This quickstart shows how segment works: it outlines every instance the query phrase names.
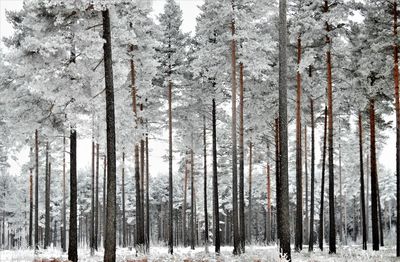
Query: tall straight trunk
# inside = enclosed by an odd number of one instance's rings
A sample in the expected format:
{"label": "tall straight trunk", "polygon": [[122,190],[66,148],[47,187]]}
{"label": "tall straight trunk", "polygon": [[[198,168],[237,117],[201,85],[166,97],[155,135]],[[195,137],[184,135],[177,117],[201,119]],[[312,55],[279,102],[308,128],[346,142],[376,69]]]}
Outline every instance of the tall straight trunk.
{"label": "tall straight trunk", "polygon": [[69,231],[69,239],[68,244],[69,242],[68,253],[68,260],[74,262],[78,262],[78,254],[77,250],[78,246],[77,223],[77,149],[76,151],[77,145],[77,134],[75,129],[71,129],[70,136],[70,208]]}
{"label": "tall straight trunk", "polygon": [[280,176],[279,189],[280,197],[277,205],[280,216],[280,220],[277,222],[281,224],[280,241],[280,247],[281,253],[285,254],[289,260],[291,259],[290,240],[289,203],[288,166],[288,142],[287,109],[287,40],[288,36],[287,31],[287,7],[286,0],[280,0],[279,3],[279,134],[280,162]]}
{"label": "tall straight trunk", "polygon": [[267,219],[268,219],[266,231],[268,232],[267,235],[267,242],[273,241],[272,240],[272,219],[271,200],[271,184],[270,169],[270,165],[268,161],[267,168]]}
{"label": "tall straight trunk", "polygon": [[384,224],[382,216],[382,212],[381,205],[380,196],[379,183],[378,181],[377,188],[377,200],[378,206],[379,224],[380,242],[380,246],[384,247],[384,243],[383,228]]}
{"label": "tall straight trunk", "polygon": [[[29,211],[29,231],[28,244],[31,249],[33,245],[32,239],[33,235],[33,170],[34,169],[30,168],[29,185],[29,198],[30,202]],[[31,146],[31,156],[33,150]]]}
{"label": "tall straight trunk", "polygon": [[107,204],[106,225],[105,246],[104,261],[115,261],[116,257],[115,253],[116,249],[116,160],[115,137],[115,123],[114,100],[113,72],[112,63],[112,55],[111,32],[109,9],[102,11],[103,21],[103,35],[105,42],[103,46],[104,52],[105,83],[106,89],[106,107],[107,141],[107,168],[108,172],[107,179]]}
{"label": "tall straight trunk", "polygon": [[169,209],[169,221],[168,248],[168,252],[173,255],[173,170],[172,141],[172,87],[172,83],[173,82],[169,81],[168,86],[168,126],[169,132],[168,130],[169,136],[169,185],[168,189],[169,193],[169,201],[168,205]]}
{"label": "tall straight trunk", "polygon": [[304,129],[304,160],[305,166],[304,164],[305,172],[305,177],[304,175],[305,183],[304,181],[305,187],[305,199],[304,203],[305,207],[305,212],[304,231],[303,238],[305,243],[308,243],[309,231],[309,204],[308,206],[309,200],[308,180],[308,153],[307,134],[307,126],[305,126]]}
{"label": "tall straight trunk", "polygon": [[150,244],[150,211],[149,192],[149,143],[148,134],[146,134],[145,142],[146,150],[146,250],[147,254],[149,252]]}
{"label": "tall straight trunk", "polygon": [[302,163],[302,140],[301,135],[302,131],[301,122],[301,96],[302,92],[301,87],[301,79],[300,68],[302,47],[301,44],[301,38],[302,37],[298,36],[297,43],[297,61],[298,65],[297,76],[297,85],[296,108],[296,218],[295,241],[295,250],[298,251],[302,250],[303,232],[303,198]]}
{"label": "tall straight trunk", "polygon": [[191,232],[191,249],[194,250],[195,248],[195,224],[194,220],[195,214],[195,209],[194,205],[195,201],[194,182],[194,162],[193,149],[191,149],[190,152],[191,162],[190,160],[191,166],[191,210],[191,218],[190,222]]}
{"label": "tall straight trunk", "polygon": [[393,67],[394,75],[394,84],[395,100],[396,122],[396,177],[397,183],[396,187],[397,199],[397,217],[396,226],[397,230],[396,245],[396,256],[400,258],[400,103],[399,98],[400,100],[399,93],[399,71],[398,45],[397,40],[398,36],[397,27],[398,27],[397,23],[398,18],[397,7],[397,0],[393,0],[393,33],[395,41],[393,45],[394,61],[394,69]]}
{"label": "tall straight trunk", "polygon": [[243,64],[241,61],[239,64],[240,77],[239,108],[239,168],[239,218],[240,240],[241,252],[245,253],[245,216],[244,205],[245,207],[244,198],[244,107],[244,83]]}
{"label": "tall straight trunk", "polygon": [[[344,207],[343,202],[343,195],[342,191],[343,185],[342,181],[341,164],[341,138],[340,140],[341,132],[341,127],[339,127],[338,133],[339,135],[338,140],[339,160],[339,201],[340,207],[339,220],[339,230],[338,228],[339,234],[339,239],[342,244],[343,244],[343,211]],[[340,119],[339,121],[339,126],[340,124]]]}
{"label": "tall straight trunk", "polygon": [[[141,206],[141,212],[140,210],[141,216],[140,224],[142,237],[143,253],[145,250],[145,219],[144,198],[144,185],[145,173],[144,175],[145,167],[145,158],[144,160],[145,146],[144,135],[143,133],[140,142],[140,176],[141,174],[140,181],[141,181],[140,192],[141,196],[140,197],[141,203],[140,208]],[[141,102],[140,107],[140,111],[143,111],[143,105]],[[141,116],[140,120],[140,124],[143,125],[143,120]]]}
{"label": "tall straight trunk", "polygon": [[66,252],[66,227],[66,160],[65,156],[66,150],[66,137],[64,132],[63,141],[63,180],[62,184],[63,188],[63,198],[62,217],[62,221],[63,221],[61,242],[63,252]]}
{"label": "tall straight trunk", "polygon": [[[328,114],[328,159],[329,181],[329,253],[336,253],[336,236],[335,213],[335,209],[334,184],[334,158],[333,139],[333,103],[332,92],[333,94],[332,85],[332,74],[331,51],[331,46],[332,42],[329,35],[330,31],[330,26],[328,22],[326,22],[326,43],[328,47],[326,54],[327,68],[327,80]],[[329,13],[329,5],[328,0],[325,0],[325,4],[324,9],[325,13]]]}
{"label": "tall straight trunk", "polygon": [[[236,71],[236,42],[235,35],[236,37],[235,22],[234,17],[232,17],[231,26],[231,32],[232,36],[231,45],[231,68],[232,66],[231,75],[232,92],[231,99],[232,122],[231,127],[232,151],[232,198],[233,234],[233,247],[234,245],[233,254],[237,255],[241,253],[241,241],[239,229],[238,206],[238,199],[237,190],[238,186],[237,167],[237,124],[236,117],[237,113],[236,104],[236,94],[237,88]],[[233,14],[235,11],[234,9],[235,5],[235,0],[231,0],[232,10]]]}
{"label": "tall straight trunk", "polygon": [[187,191],[188,173],[188,161],[186,158],[185,162],[184,187],[184,191],[183,210],[183,243],[185,248],[187,245],[187,228],[186,223],[187,219],[186,219],[187,201]]}
{"label": "tall straight trunk", "polygon": [[314,200],[315,196],[314,196],[315,174],[315,132],[314,111],[314,101],[311,97],[310,101],[311,119],[311,177],[310,208],[310,214],[309,235],[309,251],[311,252],[313,251],[314,239]]}
{"label": "tall straight trunk", "polygon": [[126,247],[127,243],[126,228],[125,206],[125,152],[123,152],[122,155],[122,181],[121,185],[122,197],[122,227],[123,241],[122,246],[125,247]]}
{"label": "tall straight trunk", "polygon": [[214,228],[214,237],[215,249],[215,253],[218,254],[220,253],[220,228],[219,209],[218,188],[218,184],[217,161],[217,154],[216,131],[216,105],[215,98],[213,98],[212,101],[212,140],[213,162],[213,210],[214,224],[213,222]]}
{"label": "tall straight trunk", "polygon": [[325,178],[325,172],[326,162],[325,164],[326,158],[326,150],[327,130],[327,118],[328,118],[327,114],[328,110],[326,106],[325,105],[324,122],[324,138],[323,147],[322,166],[321,187],[320,203],[319,224],[319,247],[322,252],[323,248],[323,243],[324,233],[323,235],[324,229],[324,198]]}
{"label": "tall straight trunk", "polygon": [[369,195],[370,187],[370,169],[369,165],[370,161],[369,162],[370,157],[368,153],[366,159],[367,159],[366,164],[366,177],[365,175],[366,183],[366,197],[367,201],[366,206],[366,224],[367,240],[367,244],[370,240],[369,239],[369,216],[370,218],[369,211],[369,205],[368,201],[370,194]]}
{"label": "tall straight trunk", "polygon": [[362,115],[360,110],[359,114],[358,125],[359,132],[359,136],[360,168],[360,191],[361,209],[362,221],[361,219],[362,225],[362,244],[363,250],[367,250],[367,236],[366,219],[365,200],[365,196],[364,175],[363,154],[363,134],[362,119]]}
{"label": "tall straight trunk", "polygon": [[103,241],[103,245],[105,248],[105,237],[106,219],[107,215],[106,200],[107,177],[107,159],[106,155],[104,155],[103,164],[103,215],[102,213],[103,218],[102,221],[103,221],[102,225],[103,229],[102,228]]}
{"label": "tall straight trunk", "polygon": [[203,116],[203,147],[204,167],[204,215],[205,219],[204,224],[205,222],[205,227],[204,231],[205,231],[204,235],[205,243],[205,249],[207,253],[208,251],[209,231],[208,219],[207,192],[207,149],[206,128],[206,118],[207,117]]}
{"label": "tall straight trunk", "polygon": [[371,164],[371,216],[372,230],[373,250],[379,250],[379,235],[378,206],[377,208],[378,200],[378,188],[377,171],[376,152],[375,129],[375,101],[372,97],[369,104],[370,124],[371,147],[370,148],[371,156],[370,154],[371,160],[370,158]]}
{"label": "tall straight trunk", "polygon": [[94,246],[96,251],[98,248],[98,242],[99,222],[99,156],[99,145],[97,142],[96,147],[96,172],[95,177],[96,175],[95,181],[96,179],[95,194],[95,232],[94,239],[95,237]]}
{"label": "tall straight trunk", "polygon": [[[38,184],[39,180],[39,144],[38,131],[36,128],[35,133],[35,234],[34,238],[35,248],[35,253],[39,248],[39,218],[38,214],[39,208],[39,191],[38,193],[39,188]],[[4,233],[4,223],[3,224],[3,235]],[[4,218],[3,217],[3,222],[4,222]],[[4,241],[1,242],[4,243]]]}
{"label": "tall straight trunk", "polygon": [[249,203],[248,226],[249,230],[248,231],[248,240],[250,244],[252,241],[252,160],[253,154],[252,149],[253,151],[253,145],[251,141],[250,140],[249,147],[249,195],[248,199]]}
{"label": "tall straight trunk", "polygon": [[45,250],[50,244],[51,239],[50,232],[50,226],[51,228],[50,221],[50,184],[49,163],[49,144],[47,141],[46,145],[46,149],[45,172],[45,231],[44,246]]}
{"label": "tall straight trunk", "polygon": [[[280,196],[279,192],[280,188],[280,163],[279,136],[279,120],[277,117],[275,120],[275,170],[276,180],[275,178],[276,183],[275,184],[276,188],[275,193],[276,191],[276,203],[280,203]],[[281,228],[280,226],[281,224],[277,222],[280,221],[280,217],[281,213],[277,210],[276,212],[277,232],[277,240],[281,239],[280,238],[280,234]]]}
{"label": "tall straight trunk", "polygon": [[92,181],[91,182],[91,204],[90,223],[90,253],[92,257],[94,255],[95,243],[95,232],[94,234],[95,226],[95,176],[95,146],[94,137],[92,137],[92,156],[91,160],[92,162],[92,166],[91,173],[92,171],[91,177]]}

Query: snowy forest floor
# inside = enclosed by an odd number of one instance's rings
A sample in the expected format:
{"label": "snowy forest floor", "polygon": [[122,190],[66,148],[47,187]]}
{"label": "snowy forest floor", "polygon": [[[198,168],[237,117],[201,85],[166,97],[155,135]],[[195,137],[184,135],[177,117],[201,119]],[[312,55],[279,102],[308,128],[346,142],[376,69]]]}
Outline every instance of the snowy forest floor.
{"label": "snowy forest floor", "polygon": [[[280,261],[286,261],[279,259],[277,246],[247,246],[245,254],[234,257],[232,254],[232,247],[221,247],[221,255],[217,258],[212,250],[214,246],[210,246],[210,251],[207,255],[203,247],[197,247],[195,251],[188,248],[179,247],[174,249],[174,255],[167,255],[167,247],[151,247],[150,253],[147,257],[148,261],[182,261],[206,261],[210,262],[215,261],[224,261],[228,262],[235,261],[263,261],[267,262]],[[376,252],[371,251],[372,248],[369,244],[368,251],[363,251],[360,246],[343,246],[338,248],[337,254],[333,255],[329,255],[326,247],[323,253],[317,247],[313,253],[308,253],[308,247],[304,245],[302,253],[292,252],[292,261],[310,261],[314,262],[327,261],[332,262],[357,261],[384,262],[399,261],[395,256],[395,247],[383,247],[380,251]],[[61,261],[67,261],[67,254],[63,254],[61,250],[57,248],[50,248],[46,250],[40,250],[38,255],[35,256],[33,251],[28,249],[22,250],[4,250],[0,251],[0,261],[20,262],[24,261],[49,261],[47,259],[58,259]],[[78,249],[79,261],[88,261],[92,262],[103,261],[103,250],[100,249],[94,256],[90,256],[90,249]],[[135,251],[124,248],[117,248],[117,261],[140,261],[142,257],[135,257]]]}

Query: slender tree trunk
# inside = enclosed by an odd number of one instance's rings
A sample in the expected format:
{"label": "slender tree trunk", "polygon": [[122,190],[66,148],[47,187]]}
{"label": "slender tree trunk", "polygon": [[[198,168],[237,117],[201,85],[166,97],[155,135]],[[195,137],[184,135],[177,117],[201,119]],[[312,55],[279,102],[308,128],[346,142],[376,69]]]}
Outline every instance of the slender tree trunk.
{"label": "slender tree trunk", "polygon": [[[34,169],[30,168],[29,185],[29,197],[30,201],[29,214],[29,233],[28,244],[31,249],[33,245],[32,239],[33,233],[33,170]],[[31,152],[31,157],[32,155],[32,150],[33,152],[32,146],[30,150]]]}
{"label": "slender tree trunk", "polygon": [[272,241],[272,219],[271,200],[271,186],[270,167],[269,161],[268,159],[267,170],[267,218],[268,220],[266,229],[268,233],[267,234],[267,243],[271,241]]}
{"label": "slender tree trunk", "polygon": [[63,189],[63,201],[62,218],[63,222],[62,233],[62,240],[61,238],[62,244],[62,248],[63,252],[66,252],[67,248],[66,247],[66,222],[66,160],[65,156],[66,150],[66,137],[64,132],[63,141],[63,183],[62,181]]}
{"label": "slender tree trunk", "polygon": [[309,200],[308,181],[308,154],[307,135],[307,126],[305,126],[304,129],[304,152],[305,172],[305,203],[304,201],[305,207],[305,217],[304,226],[303,241],[308,244],[309,230],[309,213],[308,204]]}
{"label": "slender tree trunk", "polygon": [[194,250],[195,248],[195,224],[194,220],[195,214],[195,209],[194,204],[195,200],[194,183],[194,162],[193,149],[190,150],[191,158],[191,162],[190,160],[191,166],[191,219],[190,223],[191,231],[191,249]]}
{"label": "slender tree trunk", "polygon": [[[326,43],[328,47],[326,54],[327,60],[327,81],[328,85],[327,89],[328,103],[328,150],[329,184],[329,253],[336,253],[336,230],[335,219],[334,186],[334,158],[333,137],[333,117],[332,78],[331,50],[331,46],[332,42],[329,35],[330,31],[330,26],[328,22],[326,22]],[[325,13],[329,13],[329,5],[328,0],[325,0],[325,4],[324,9]]]}
{"label": "slender tree trunk", "polygon": [[245,253],[245,216],[244,205],[245,207],[244,198],[244,107],[244,84],[243,63],[241,62],[239,63],[240,77],[240,81],[239,104],[239,145],[239,216],[240,242],[241,252]]}
{"label": "slender tree trunk", "polygon": [[78,246],[77,225],[77,156],[76,152],[77,142],[77,137],[76,130],[71,129],[70,138],[70,208],[69,231],[69,242],[68,240],[69,245],[68,250],[68,260],[74,262],[78,262],[78,254],[77,250]]}
{"label": "slender tree trunk", "polygon": [[168,117],[169,139],[169,191],[169,227],[168,248],[168,252],[173,255],[173,161],[172,142],[173,144],[172,137],[172,84],[171,79],[168,84]]}
{"label": "slender tree trunk", "polygon": [[[280,203],[280,196],[279,192],[280,188],[280,163],[279,136],[279,120],[277,117],[275,120],[275,158],[276,166],[275,164],[276,178],[276,184],[275,182],[276,190],[276,203]],[[276,210],[277,233],[277,240],[279,241],[280,240],[281,224],[277,222],[280,221],[280,217],[281,213]]]}
{"label": "slender tree trunk", "polygon": [[95,237],[94,245],[96,252],[98,249],[98,242],[99,222],[99,156],[99,145],[97,142],[96,147],[96,176],[95,181],[96,179],[95,198],[95,232],[94,239]]}
{"label": "slender tree trunk", "polygon": [[204,236],[205,240],[205,249],[207,253],[208,251],[209,231],[208,219],[207,194],[207,153],[206,124],[206,118],[207,117],[203,116],[203,146],[204,166],[204,212],[205,222],[204,220],[205,226],[205,230],[204,228],[205,234]]}
{"label": "slender tree trunk", "polygon": [[327,118],[328,118],[327,114],[328,110],[326,106],[325,108],[324,119],[324,135],[322,163],[322,167],[321,186],[320,209],[319,218],[319,247],[322,252],[323,248],[323,242],[324,236],[323,232],[324,228],[324,198],[325,178],[325,172],[326,162],[325,164],[326,158],[326,150],[327,130]]}
{"label": "slender tree trunk", "polygon": [[[145,219],[144,198],[144,185],[145,173],[144,175],[145,167],[145,158],[144,160],[145,146],[144,135],[143,133],[140,142],[140,175],[141,175],[140,180],[141,182],[140,191],[141,197],[140,195],[141,204],[140,206],[141,208],[140,214],[141,213],[140,225],[142,237],[142,248],[144,253],[145,251]],[[142,113],[143,109],[143,105],[141,102],[140,106],[140,110]],[[143,120],[141,116],[140,119],[140,124],[143,125]]]}
{"label": "slender tree trunk", "polygon": [[281,194],[277,207],[280,214],[280,220],[277,222],[281,224],[280,241],[280,247],[281,253],[285,254],[289,260],[291,259],[290,240],[289,204],[288,161],[288,138],[287,115],[287,40],[288,36],[287,29],[287,7],[286,0],[280,0],[279,3],[279,128],[280,168],[280,174],[279,176],[280,180],[279,184],[280,188],[279,193]]}
{"label": "slender tree trunk", "polygon": [[50,197],[49,186],[50,188],[49,181],[49,145],[47,141],[46,146],[45,169],[45,227],[44,246],[45,250],[50,244]]}
{"label": "slender tree trunk", "polygon": [[220,253],[220,232],[219,209],[218,188],[218,184],[217,161],[217,155],[216,132],[216,105],[215,98],[213,98],[212,103],[212,139],[213,148],[212,146],[213,156],[213,202],[214,232],[215,253],[218,254]]}
{"label": "slender tree trunk", "polygon": [[373,246],[373,250],[379,250],[379,235],[378,206],[377,208],[378,200],[378,190],[377,186],[378,182],[377,177],[376,149],[375,134],[375,101],[372,97],[370,100],[370,111],[369,109],[370,117],[370,126],[371,146],[370,151],[371,149],[371,156],[370,154],[371,160],[371,214],[372,230]]}
{"label": "slender tree trunk", "polygon": [[[232,73],[231,71],[232,94],[231,99],[232,103],[231,107],[232,111],[232,123],[231,128],[232,150],[232,199],[233,225],[233,232],[234,236],[233,243],[234,247],[233,252],[234,255],[237,255],[241,253],[241,241],[239,229],[238,206],[238,199],[237,190],[238,186],[237,167],[237,126],[236,117],[237,113],[236,104],[236,93],[237,89],[236,74],[236,57],[235,20],[232,16],[231,27],[232,38],[231,43],[231,61]],[[231,0],[232,10],[234,14],[235,0]]]}
{"label": "slender tree trunk", "polygon": [[91,215],[90,222],[90,253],[92,257],[94,255],[95,245],[95,232],[94,234],[95,226],[95,202],[94,204],[95,198],[95,146],[94,137],[92,137],[92,157],[91,159],[92,163],[92,167],[91,172],[92,170],[91,179],[92,179],[91,184],[91,212],[90,217]]}
{"label": "slender tree trunk", "polygon": [[[338,140],[339,140],[338,144],[339,156],[339,201],[340,205],[339,222],[339,239],[341,244],[343,244],[343,207],[344,209],[343,200],[343,193],[342,189],[343,185],[342,181],[341,164],[341,138],[340,140],[341,132],[341,127],[339,126],[339,135]],[[339,125],[340,125],[340,119],[339,121]]]}
{"label": "slender tree trunk", "polygon": [[112,55],[111,32],[109,9],[104,10],[106,11],[102,11],[103,21],[103,35],[105,42],[103,46],[104,52],[105,83],[106,87],[106,102],[107,146],[107,168],[108,172],[107,181],[107,204],[105,246],[104,261],[108,262],[116,260],[115,250],[116,252],[116,160],[115,137],[115,123],[114,100],[113,72],[112,63]]}
{"label": "slender tree trunk", "polygon": [[183,210],[183,243],[185,248],[187,245],[187,228],[186,223],[187,219],[186,219],[187,201],[187,189],[188,171],[188,161],[186,158],[185,162],[184,187],[184,191]]}
{"label": "slender tree trunk", "polygon": [[362,225],[362,242],[363,250],[367,250],[367,233],[366,222],[365,201],[365,196],[364,179],[364,175],[363,154],[363,134],[362,119],[362,115],[360,110],[359,115],[358,123],[359,133],[359,139],[360,159],[360,184],[361,188],[360,189],[361,205]]}
{"label": "slender tree trunk", "polygon": [[146,250],[147,254],[149,252],[150,244],[150,211],[149,192],[149,143],[148,134],[146,134],[145,142],[146,146]]}
{"label": "slender tree trunk", "polygon": [[122,182],[121,186],[122,196],[122,228],[123,240],[123,244],[122,242],[123,247],[126,247],[127,243],[126,232],[126,226],[125,207],[125,152],[123,152],[122,155]]}
{"label": "slender tree trunk", "polygon": [[313,251],[314,239],[314,201],[315,195],[314,195],[315,173],[315,132],[314,111],[314,100],[310,98],[311,119],[311,190],[310,194],[311,198],[310,209],[310,216],[309,237],[309,251],[311,252]]}
{"label": "slender tree trunk", "polygon": [[[297,71],[297,85],[296,108],[296,218],[295,241],[295,250],[298,251],[302,250],[303,230],[303,198],[302,163],[302,142],[301,135],[302,131],[301,124],[301,92],[302,94],[301,85],[301,80],[300,67]],[[302,50],[301,43],[301,38],[302,37],[298,36],[297,43],[297,50],[298,68],[301,63],[301,54]]]}
{"label": "slender tree trunk", "polygon": [[105,232],[106,226],[106,221],[107,213],[106,202],[107,196],[106,192],[107,186],[107,159],[106,155],[104,155],[103,164],[103,220],[102,218],[103,223],[102,224],[103,228],[102,232],[103,238],[103,247],[105,247],[105,238],[106,230]]}
{"label": "slender tree trunk", "polygon": [[394,75],[394,82],[395,100],[396,122],[396,173],[397,187],[396,185],[397,191],[397,217],[396,226],[397,230],[396,245],[396,256],[400,258],[400,113],[399,80],[399,72],[398,44],[397,42],[398,34],[397,30],[398,26],[397,0],[393,0],[393,32],[395,41],[393,45],[394,61],[394,69],[393,67]]}
{"label": "slender tree trunk", "polygon": [[248,231],[248,237],[249,243],[252,243],[252,160],[253,154],[252,149],[253,151],[253,145],[251,141],[250,140],[249,147],[249,198],[248,196],[249,206],[248,225],[249,230]]}

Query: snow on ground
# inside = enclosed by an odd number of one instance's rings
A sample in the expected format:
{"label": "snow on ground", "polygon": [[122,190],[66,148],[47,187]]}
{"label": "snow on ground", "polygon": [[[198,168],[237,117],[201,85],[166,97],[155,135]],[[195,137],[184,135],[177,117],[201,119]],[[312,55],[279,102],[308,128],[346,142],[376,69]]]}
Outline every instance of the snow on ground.
{"label": "snow on ground", "polygon": [[[279,258],[277,246],[256,246],[246,247],[246,254],[235,257],[232,254],[232,247],[221,247],[221,255],[217,258],[212,250],[214,246],[210,246],[210,252],[207,254],[202,246],[193,251],[188,248],[179,247],[174,249],[174,255],[167,255],[168,248],[164,247],[152,247],[147,261],[163,262],[184,261],[184,259],[191,259],[191,261],[206,261],[210,262],[214,261],[229,262],[263,261],[267,262],[284,261]],[[395,247],[384,247],[381,251],[375,252],[371,251],[371,245],[368,251],[363,251],[360,246],[349,246],[339,247],[336,255],[329,255],[327,251],[322,252],[317,249],[312,253],[308,253],[307,246],[303,246],[304,250],[300,253],[292,253],[293,261],[305,261],[318,262],[322,261],[335,262],[383,262],[400,261],[395,256]],[[6,250],[0,251],[0,261],[17,262],[33,261],[36,259],[50,258],[63,260],[67,260],[67,255],[57,248],[50,248],[46,250],[40,250],[38,255],[35,256],[33,251],[28,249],[20,250]],[[79,261],[88,262],[94,262],[103,261],[103,249],[96,252],[94,256],[90,256],[90,249],[78,249]],[[133,261],[144,257],[134,255],[135,251],[127,248],[117,248],[117,261]]]}

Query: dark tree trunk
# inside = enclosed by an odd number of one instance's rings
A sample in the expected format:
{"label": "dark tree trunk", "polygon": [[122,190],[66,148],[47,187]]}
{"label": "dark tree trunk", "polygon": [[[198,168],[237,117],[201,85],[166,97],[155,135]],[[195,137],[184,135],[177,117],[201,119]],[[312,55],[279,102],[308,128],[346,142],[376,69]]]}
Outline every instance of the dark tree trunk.
{"label": "dark tree trunk", "polygon": [[95,236],[94,234],[95,242],[94,240],[95,249],[97,252],[98,246],[98,242],[99,222],[99,156],[100,158],[99,151],[99,145],[97,142],[96,147],[96,177],[95,200]]}
{"label": "dark tree trunk", "polygon": [[289,194],[288,171],[288,142],[287,109],[287,40],[288,36],[287,31],[287,7],[286,0],[280,0],[279,3],[279,134],[280,168],[280,172],[279,176],[280,180],[279,184],[280,188],[279,189],[280,197],[277,205],[277,209],[280,219],[278,222],[281,228],[279,243],[281,252],[287,256],[288,260],[291,260],[290,239],[289,204]]}
{"label": "dark tree trunk", "polygon": [[[301,122],[301,75],[299,69],[297,71],[297,85],[296,108],[296,213],[295,246],[295,250],[299,252],[302,250],[303,230],[303,198],[302,163],[302,140],[301,135],[302,131]],[[297,40],[297,62],[299,67],[301,61],[301,37],[299,36]]]}
{"label": "dark tree trunk", "polygon": [[214,224],[213,222],[214,228],[214,235],[215,253],[219,254],[220,252],[220,232],[219,209],[218,188],[218,184],[217,161],[217,154],[216,131],[216,103],[214,98],[212,101],[212,131],[213,129],[212,138],[213,149],[212,147],[213,155],[213,206]]}
{"label": "dark tree trunk", "polygon": [[400,103],[399,98],[400,100],[399,93],[399,72],[398,44],[397,42],[398,34],[397,30],[398,26],[397,0],[393,0],[393,32],[395,41],[393,45],[394,61],[394,69],[393,67],[394,75],[394,82],[395,100],[396,122],[396,178],[397,182],[396,186],[397,190],[397,217],[396,226],[397,230],[396,245],[396,256],[400,258]]}
{"label": "dark tree trunk", "polygon": [[208,252],[209,231],[208,222],[208,216],[207,197],[207,149],[206,130],[206,118],[207,117],[203,116],[203,146],[204,166],[204,212],[205,222],[204,220],[205,226],[204,232],[205,246],[206,252]]}
{"label": "dark tree trunk", "polygon": [[146,134],[145,142],[146,146],[146,250],[147,254],[149,252],[150,244],[150,212],[149,193],[149,149],[148,134]]}
{"label": "dark tree trunk", "polygon": [[66,243],[66,197],[66,160],[65,156],[66,150],[66,137],[64,132],[63,141],[63,202],[62,217],[63,223],[62,230],[61,243],[63,252],[67,252]]}
{"label": "dark tree trunk", "polygon": [[362,244],[363,250],[367,250],[367,237],[366,222],[365,201],[365,196],[364,175],[363,154],[363,134],[362,119],[362,115],[360,111],[359,113],[359,119],[358,123],[359,133],[359,139],[360,159],[360,183],[361,189],[360,187],[361,203],[362,227]]}
{"label": "dark tree trunk", "polygon": [[249,203],[248,213],[249,211],[248,218],[248,239],[249,243],[252,243],[252,162],[253,152],[252,154],[253,145],[251,141],[250,140],[249,147],[249,195],[248,199]]}
{"label": "dark tree trunk", "polygon": [[122,227],[123,241],[122,246],[125,247],[126,247],[127,243],[126,232],[126,226],[125,207],[125,152],[123,152],[122,155],[122,182],[121,186],[122,194]]}
{"label": "dark tree trunk", "polygon": [[74,262],[78,262],[78,254],[77,250],[78,246],[77,225],[77,157],[76,153],[77,143],[77,135],[75,130],[71,128],[70,139],[70,208],[69,231],[69,239],[68,244],[69,242],[68,253],[68,260]]}
{"label": "dark tree trunk", "polygon": [[45,168],[45,229],[44,246],[45,250],[50,244],[50,240],[51,242],[50,235],[50,188],[49,167],[49,144],[47,141],[46,145],[46,149]]}
{"label": "dark tree trunk", "polygon": [[169,193],[169,204],[168,202],[169,210],[169,223],[168,246],[168,252],[173,255],[173,166],[172,137],[172,83],[173,82],[169,81],[168,86],[168,117],[169,139],[169,185],[168,189]]}
{"label": "dark tree trunk", "polygon": [[[231,26],[232,39],[231,42],[231,64],[232,70],[231,74],[232,94],[231,98],[232,104],[231,108],[232,112],[231,134],[232,144],[232,198],[233,234],[234,235],[233,240],[233,254],[237,255],[241,253],[241,241],[239,229],[238,204],[238,195],[237,188],[238,190],[237,161],[237,131],[236,124],[237,126],[236,117],[237,113],[236,102],[237,82],[236,71],[236,58],[235,21],[234,17],[232,17]],[[231,0],[232,12],[234,13],[235,4],[235,0]]]}
{"label": "dark tree trunk", "polygon": [[104,52],[105,83],[106,87],[106,107],[107,141],[107,168],[108,172],[107,181],[107,204],[106,225],[105,246],[104,261],[108,262],[116,260],[115,250],[116,252],[116,165],[115,132],[114,92],[113,79],[112,56],[111,35],[111,31],[109,10],[102,11],[103,21],[103,35],[105,42],[103,46]]}
{"label": "dark tree trunk", "polygon": [[94,234],[95,226],[95,202],[94,204],[95,198],[95,144],[93,136],[92,139],[92,157],[91,159],[92,163],[92,167],[91,172],[92,170],[91,179],[92,179],[91,184],[91,200],[90,229],[90,253],[92,257],[94,255],[95,243],[95,232]]}
{"label": "dark tree trunk", "polygon": [[239,67],[240,73],[240,77],[239,108],[239,149],[239,216],[240,242],[241,252],[244,253],[245,251],[245,222],[244,205],[245,207],[244,198],[244,107],[243,109],[244,104],[243,99],[244,101],[244,86],[243,63],[240,62]]}
{"label": "dark tree trunk", "polygon": [[195,205],[195,200],[194,181],[194,161],[193,150],[192,148],[190,152],[191,156],[191,162],[190,160],[191,166],[191,219],[190,223],[191,231],[191,249],[194,250],[195,248]]}
{"label": "dark tree trunk", "polygon": [[[279,120],[277,117],[275,120],[275,158],[276,166],[275,164],[276,180],[275,178],[276,184],[275,182],[276,190],[276,203],[280,203],[280,196],[279,192],[280,188],[280,161],[279,138]],[[280,213],[276,212],[277,232],[277,238],[279,241],[280,237],[281,228],[280,226],[281,224],[277,222],[280,220]]]}
{"label": "dark tree trunk", "polygon": [[370,135],[371,145],[370,149],[371,153],[370,158],[371,156],[371,214],[372,230],[373,246],[373,250],[379,250],[379,236],[378,205],[377,207],[378,201],[378,184],[377,171],[376,152],[375,129],[375,101],[372,97],[370,100],[370,106],[369,110],[370,118]]}
{"label": "dark tree trunk", "polygon": [[[39,145],[38,130],[35,130],[35,238],[34,236],[35,244],[35,253],[39,248],[39,213],[38,215],[39,209],[39,191],[38,193],[39,188],[38,184],[39,180]],[[4,238],[4,216],[3,218],[3,240]],[[4,243],[4,241],[1,242]]]}
{"label": "dark tree trunk", "polygon": [[313,251],[314,239],[314,203],[315,195],[314,191],[315,179],[315,133],[314,112],[314,100],[310,98],[311,119],[311,179],[310,206],[310,216],[309,237],[309,251],[311,252]]}
{"label": "dark tree trunk", "polygon": [[324,229],[324,198],[325,178],[325,169],[326,165],[325,160],[326,162],[326,150],[327,130],[327,111],[328,111],[327,107],[325,107],[324,120],[324,137],[322,157],[322,166],[321,187],[320,207],[319,220],[319,247],[322,252],[323,248],[323,243],[324,233],[323,235]]}
{"label": "dark tree trunk", "polygon": [[[29,229],[28,244],[31,249],[33,246],[33,240],[32,242],[33,234],[33,191],[33,167],[30,168],[29,185],[29,199],[30,203],[29,210]],[[30,157],[32,160],[33,154],[33,149],[31,146],[30,151]],[[1,243],[0,241],[0,245],[1,247]]]}

